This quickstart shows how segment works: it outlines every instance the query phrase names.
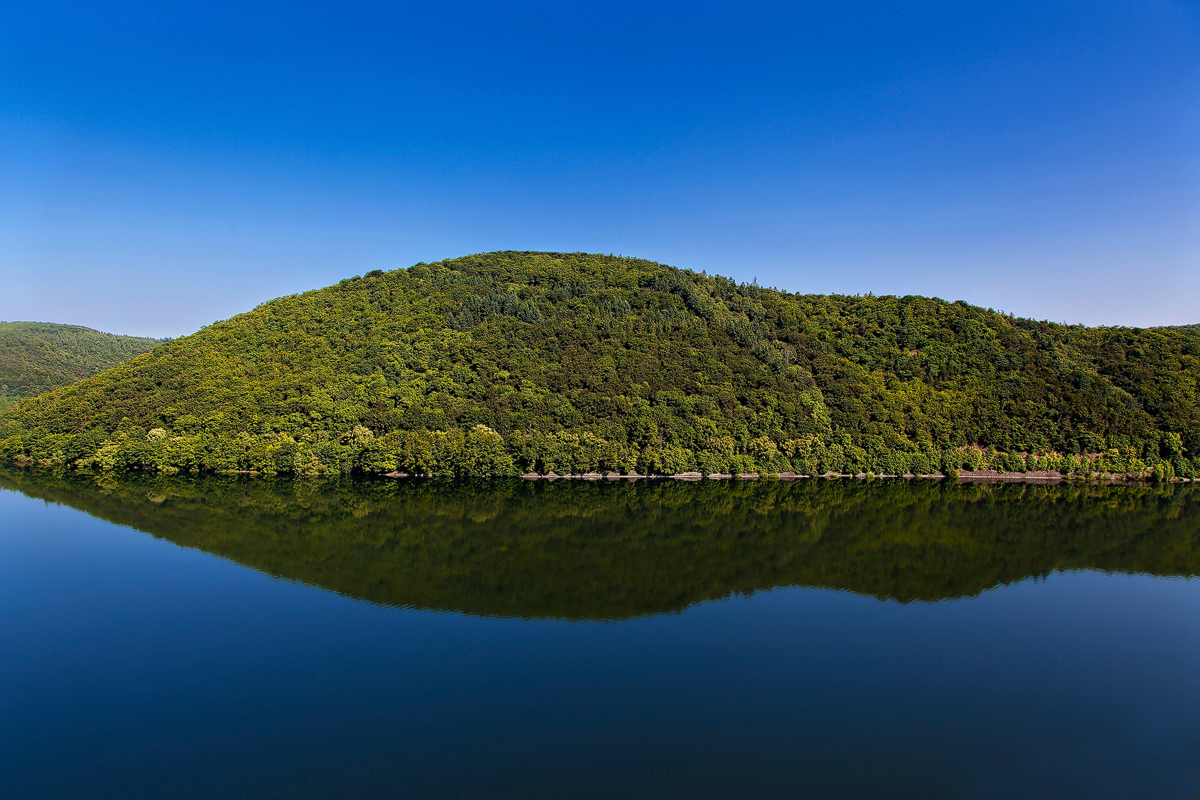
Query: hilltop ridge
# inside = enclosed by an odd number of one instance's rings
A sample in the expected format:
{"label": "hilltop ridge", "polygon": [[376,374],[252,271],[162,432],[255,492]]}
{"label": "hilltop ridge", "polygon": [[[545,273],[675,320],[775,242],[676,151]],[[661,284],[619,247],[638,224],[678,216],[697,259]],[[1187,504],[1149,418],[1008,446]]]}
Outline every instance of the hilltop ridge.
{"label": "hilltop ridge", "polygon": [[794,294],[627,257],[502,251],[346,279],[333,286],[279,299],[171,342],[101,374],[25,401],[0,416],[0,455],[50,464],[296,473],[340,471],[489,474],[609,472],[881,472],[895,474],[987,466],[999,469],[1150,469],[1193,474],[1200,449],[1200,331],[1187,328],[1089,328],[1022,319],[957,302],[917,297],[855,297]]}

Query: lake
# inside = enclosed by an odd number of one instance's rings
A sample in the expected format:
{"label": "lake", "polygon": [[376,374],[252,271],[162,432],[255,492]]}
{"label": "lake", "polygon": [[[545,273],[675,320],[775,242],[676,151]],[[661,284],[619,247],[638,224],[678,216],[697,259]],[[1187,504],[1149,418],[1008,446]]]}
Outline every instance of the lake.
{"label": "lake", "polygon": [[1200,494],[1190,486],[965,485],[919,481],[567,482],[152,477],[0,468],[0,796],[7,798],[1056,798],[1182,798],[1200,797],[1200,580]]}

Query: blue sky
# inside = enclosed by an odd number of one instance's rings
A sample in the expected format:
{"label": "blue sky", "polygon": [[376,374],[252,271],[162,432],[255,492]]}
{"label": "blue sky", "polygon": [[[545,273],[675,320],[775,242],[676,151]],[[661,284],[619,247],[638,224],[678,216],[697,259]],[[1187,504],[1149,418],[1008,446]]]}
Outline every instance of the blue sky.
{"label": "blue sky", "polygon": [[323,286],[368,271],[501,248],[630,254],[797,291],[934,295],[1055,321],[1143,325],[1200,322],[1200,11],[1197,2],[975,3],[469,3],[11,3],[0,9],[0,317],[78,323],[122,333],[178,336],[282,294]]}

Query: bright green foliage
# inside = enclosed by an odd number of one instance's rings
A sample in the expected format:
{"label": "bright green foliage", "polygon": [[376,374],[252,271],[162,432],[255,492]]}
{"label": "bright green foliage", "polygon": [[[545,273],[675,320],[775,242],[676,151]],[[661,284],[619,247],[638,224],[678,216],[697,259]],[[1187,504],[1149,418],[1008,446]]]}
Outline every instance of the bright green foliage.
{"label": "bright green foliage", "polygon": [[1200,492],[1189,485],[1158,486],[986,485],[923,481],[866,481],[604,482],[493,480],[248,479],[0,468],[0,487],[15,489],[279,576],[382,604],[507,616],[610,619],[680,610],[693,603],[787,585],[809,585],[904,601],[935,601],[979,593],[993,587],[1060,570],[1086,569],[1185,577],[1200,574]]}
{"label": "bright green foliage", "polygon": [[79,326],[32,322],[0,322],[0,410],[23,398],[30,397],[93,375],[127,361],[149,350],[164,340],[110,334]]}
{"label": "bright green foliage", "polygon": [[639,260],[591,255],[507,252],[473,256],[350,279],[325,289],[283,298],[159,347],[126,365],[31,400],[0,416],[0,454],[65,464],[306,474],[350,470],[483,474],[608,472],[758,471],[915,473],[974,468],[1150,471],[1163,462],[1177,475],[1193,474],[1200,451],[1200,332],[1193,328],[1090,328],[1019,319],[963,304],[923,298],[794,295]]}

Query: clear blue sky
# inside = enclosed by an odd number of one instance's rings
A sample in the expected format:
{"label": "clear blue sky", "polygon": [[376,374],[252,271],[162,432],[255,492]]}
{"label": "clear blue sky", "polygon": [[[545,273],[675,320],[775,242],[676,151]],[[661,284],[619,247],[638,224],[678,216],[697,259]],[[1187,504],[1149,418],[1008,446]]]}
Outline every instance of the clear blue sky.
{"label": "clear blue sky", "polygon": [[0,318],[72,322],[121,333],[180,335],[279,295],[317,287],[366,271],[497,249],[577,250],[632,255],[798,291],[935,295],[1056,321],[1146,325],[1200,322],[1200,4],[1190,2],[1090,2],[596,3],[190,3],[0,3]]}

